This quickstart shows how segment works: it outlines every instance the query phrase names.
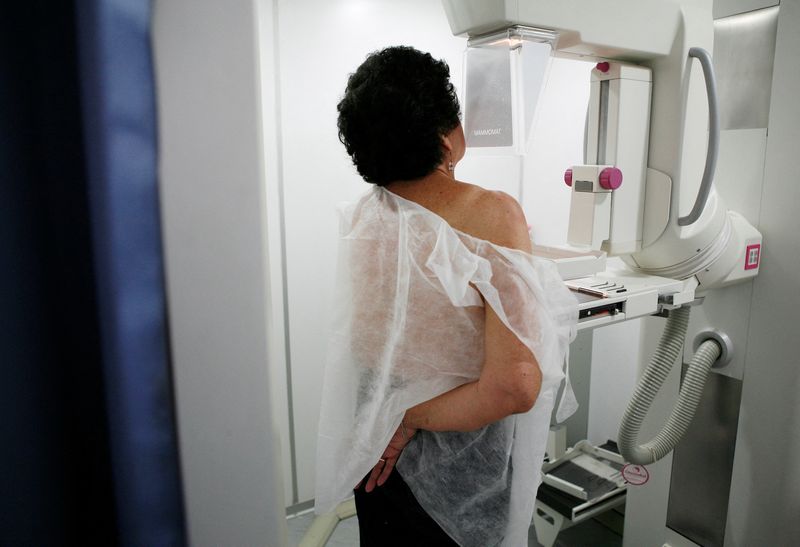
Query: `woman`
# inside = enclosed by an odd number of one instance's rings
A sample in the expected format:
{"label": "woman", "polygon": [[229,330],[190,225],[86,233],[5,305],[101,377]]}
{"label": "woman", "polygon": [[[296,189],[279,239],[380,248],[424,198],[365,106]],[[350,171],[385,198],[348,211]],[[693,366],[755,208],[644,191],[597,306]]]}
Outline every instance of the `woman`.
{"label": "woman", "polygon": [[410,47],[393,47],[371,54],[350,78],[339,107],[339,135],[362,178],[376,187],[342,214],[337,312],[325,375],[318,447],[317,512],[328,512],[354,487],[362,545],[526,545],[555,392],[563,377],[561,368],[577,317],[577,307],[552,266],[532,257],[525,216],[514,198],[457,180],[453,171],[466,152],[459,107],[446,64]]}

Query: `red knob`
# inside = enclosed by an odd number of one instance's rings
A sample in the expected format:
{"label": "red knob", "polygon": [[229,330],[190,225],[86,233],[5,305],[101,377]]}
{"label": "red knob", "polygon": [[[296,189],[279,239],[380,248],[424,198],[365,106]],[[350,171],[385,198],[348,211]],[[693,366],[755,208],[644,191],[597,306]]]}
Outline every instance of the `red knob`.
{"label": "red knob", "polygon": [[596,63],[596,69],[600,71],[601,72],[606,73],[609,71],[610,67],[610,63],[605,61],[601,62]]}
{"label": "red knob", "polygon": [[614,167],[607,167],[601,172],[599,178],[599,183],[602,188],[609,190],[616,190],[621,186],[623,178],[621,170]]}
{"label": "red knob", "polygon": [[572,187],[572,177],[573,173],[571,168],[569,168],[565,171],[564,176],[564,182],[565,182],[567,186]]}

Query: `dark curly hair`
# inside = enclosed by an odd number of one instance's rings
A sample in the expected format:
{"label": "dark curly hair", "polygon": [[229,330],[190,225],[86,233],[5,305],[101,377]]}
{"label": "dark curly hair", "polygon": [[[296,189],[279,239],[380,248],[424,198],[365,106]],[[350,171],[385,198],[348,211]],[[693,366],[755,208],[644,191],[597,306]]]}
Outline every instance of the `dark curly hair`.
{"label": "dark curly hair", "polygon": [[344,95],[337,107],[339,136],[360,175],[368,182],[382,186],[392,181],[417,179],[430,173],[442,162],[441,136],[448,135],[460,122],[460,109],[455,90],[449,79],[450,72],[447,64],[411,47],[397,46],[371,53],[349,78]]}

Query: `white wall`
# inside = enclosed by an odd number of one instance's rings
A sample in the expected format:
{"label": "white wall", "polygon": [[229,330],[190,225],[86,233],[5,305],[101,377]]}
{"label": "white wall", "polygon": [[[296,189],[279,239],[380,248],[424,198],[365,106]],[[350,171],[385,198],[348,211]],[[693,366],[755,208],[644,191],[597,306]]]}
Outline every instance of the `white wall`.
{"label": "white wall", "polygon": [[189,542],[194,546],[286,544],[286,532],[276,425],[270,399],[270,378],[267,370],[268,322],[265,312],[269,307],[263,160],[257,55],[255,6],[252,0],[238,0],[222,3],[212,0],[167,0],[155,4],[153,31],[159,122],[161,200],[172,357],[182,478]]}
{"label": "white wall", "polygon": [[276,38],[278,31],[277,5],[274,0],[256,0],[257,14],[259,77],[262,108],[262,127],[265,176],[263,186],[266,212],[266,252],[271,258],[268,262],[268,290],[269,300],[266,312],[266,325],[268,340],[268,367],[271,379],[270,393],[280,434],[281,473],[286,504],[293,505],[295,483],[292,446],[294,433],[290,419],[291,392],[287,387],[291,376],[287,356],[287,313],[285,285],[283,191],[282,136],[280,114],[280,89],[278,77],[280,69],[280,48]]}
{"label": "white wall", "polygon": [[593,332],[591,380],[591,389],[588,413],[588,440],[597,445],[602,444],[609,440],[616,441],[622,416],[632,395],[645,364],[654,351],[655,346],[648,347],[642,343],[642,319],[606,326]]}

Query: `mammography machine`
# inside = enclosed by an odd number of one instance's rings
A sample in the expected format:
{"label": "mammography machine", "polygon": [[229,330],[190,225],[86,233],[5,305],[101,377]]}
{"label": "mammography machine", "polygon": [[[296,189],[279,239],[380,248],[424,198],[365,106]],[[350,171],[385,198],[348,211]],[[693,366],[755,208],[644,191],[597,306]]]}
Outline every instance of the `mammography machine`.
{"label": "mammography machine", "polygon": [[[623,0],[615,2],[508,0],[442,0],[454,35],[468,37],[469,48],[489,50],[510,67],[509,86],[516,93],[524,93],[525,79],[513,58],[523,55],[524,44],[534,43],[548,54],[595,61],[587,119],[584,165],[565,166],[564,182],[572,189],[568,239],[571,250],[539,249],[539,253],[554,259],[580,303],[580,330],[657,313],[668,318],[664,334],[624,416],[619,435],[620,462],[629,462],[629,482],[672,451],[690,427],[712,367],[729,363],[735,341],[714,327],[705,329],[692,340],[686,340],[690,308],[701,305],[709,291],[747,280],[758,274],[762,247],[761,234],[739,213],[729,210],[713,184],[721,133],[715,76],[711,55],[714,32],[710,0]],[[640,428],[657,393],[685,346],[691,349],[677,401],[660,431],[647,443],[639,444]],[[490,56],[467,53],[466,126],[468,144],[503,134],[496,116],[479,123],[469,117],[470,91],[492,93],[492,87],[470,87],[470,70],[485,69]],[[543,505],[536,523],[540,541],[551,545],[564,519]],[[593,456],[614,460],[613,454],[583,445],[568,456],[576,461]],[[719,544],[675,526],[684,545]],[[606,269],[605,256],[619,256],[627,267],[623,269]],[[654,530],[646,545],[664,544],[664,535]],[[518,139],[524,123],[509,124],[514,139]],[[642,544],[643,539],[625,537],[626,544]],[[507,108],[517,108],[521,101],[509,100]],[[540,528],[555,527],[545,534]]]}

